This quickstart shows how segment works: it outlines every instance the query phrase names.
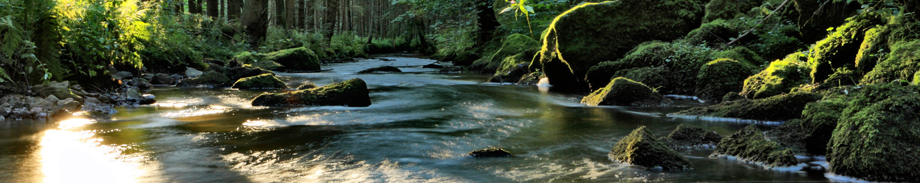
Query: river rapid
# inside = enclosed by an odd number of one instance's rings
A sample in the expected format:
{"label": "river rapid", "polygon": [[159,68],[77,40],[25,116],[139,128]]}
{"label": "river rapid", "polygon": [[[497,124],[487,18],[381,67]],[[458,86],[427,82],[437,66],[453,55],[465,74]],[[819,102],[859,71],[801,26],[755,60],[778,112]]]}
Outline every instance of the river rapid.
{"label": "river rapid", "polygon": [[[716,132],[724,137],[750,124],[665,117],[666,114],[699,104],[692,101],[679,102],[675,107],[647,108],[617,107],[592,107],[578,103],[584,95],[552,92],[546,87],[485,83],[489,76],[474,74],[444,74],[421,66],[436,62],[409,54],[390,54],[377,57],[394,60],[368,59],[355,62],[325,64],[323,69],[333,69],[317,73],[275,73],[293,88],[309,80],[320,86],[360,77],[368,83],[372,105],[368,107],[288,107],[282,108],[254,107],[248,102],[260,93],[278,91],[244,91],[231,89],[181,88],[158,88],[145,92],[155,95],[158,103],[150,106],[118,107],[119,112],[107,120],[95,120],[77,117],[50,121],[0,121],[0,182],[582,182],[649,181],[683,182],[694,181],[780,181],[830,181],[823,171],[773,170],[741,161],[707,157],[713,149],[693,149],[680,151],[695,167],[694,171],[678,172],[646,171],[641,168],[611,161],[607,154],[616,142],[643,124],[660,137],[664,137],[682,123],[693,124]],[[502,147],[515,155],[507,158],[470,158],[467,152],[488,147]],[[404,73],[354,74],[361,70],[386,65],[399,67]]]}

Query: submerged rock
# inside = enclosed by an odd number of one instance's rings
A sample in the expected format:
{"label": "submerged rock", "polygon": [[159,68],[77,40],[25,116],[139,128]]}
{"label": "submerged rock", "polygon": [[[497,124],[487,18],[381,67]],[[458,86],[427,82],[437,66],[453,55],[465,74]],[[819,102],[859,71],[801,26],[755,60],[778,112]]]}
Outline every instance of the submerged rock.
{"label": "submerged rock", "polygon": [[622,106],[635,105],[640,105],[644,106],[653,105],[658,105],[662,102],[668,100],[644,84],[625,78],[621,77],[614,79],[604,88],[598,90],[583,98],[581,102],[590,105],[618,105]]}
{"label": "submerged rock", "polygon": [[595,65],[602,61],[619,58],[639,44],[650,40],[662,40],[666,41],[679,38],[699,25],[704,12],[702,2],[697,0],[622,0],[596,3],[583,3],[556,17],[544,34],[539,60],[543,67],[543,71],[549,79],[550,84],[561,87],[579,87],[584,86],[582,79],[590,67]]}
{"label": "submerged rock", "polygon": [[749,100],[750,99],[736,100],[729,103],[724,103],[703,107],[696,107],[686,110],[678,112],[677,114],[684,115],[721,117],[771,121],[780,121],[798,118],[807,104],[821,99],[822,95],[813,93],[801,92],[775,96],[763,99]]}
{"label": "submerged rock", "polygon": [[435,68],[439,69],[442,68],[446,68],[443,66],[439,65],[432,63],[433,64],[429,64],[422,67],[423,68]]}
{"label": "submerged rock", "polygon": [[379,67],[373,68],[363,70],[357,73],[362,74],[366,74],[380,72],[402,72],[399,68],[392,66],[383,66]]}
{"label": "submerged rock", "polygon": [[693,125],[685,124],[681,124],[664,139],[669,143],[669,146],[675,149],[691,146],[709,145],[713,146],[717,144],[721,141],[722,137],[713,131],[707,131],[702,128]]}
{"label": "submerged rock", "polygon": [[355,107],[365,107],[371,105],[368,89],[365,82],[358,78],[317,88],[287,92],[268,94],[261,94],[251,101],[253,106],[320,106],[341,105]]}
{"label": "submerged rock", "polygon": [[506,150],[505,150],[501,148],[497,148],[491,147],[493,148],[488,148],[472,151],[468,153],[471,157],[478,158],[501,157],[508,157],[512,156],[512,154]]}
{"label": "submerged rock", "polygon": [[261,75],[243,78],[240,79],[233,84],[231,88],[248,89],[282,89],[287,88],[287,85],[282,81],[270,73],[266,73]]}
{"label": "submerged rock", "polygon": [[635,165],[643,166],[649,169],[660,167],[664,170],[671,171],[676,171],[693,170],[692,166],[687,159],[675,151],[669,148],[662,142],[657,139],[644,125],[632,131],[628,136],[627,136],[616,143],[608,155],[615,161],[627,163]]}
{"label": "submerged rock", "polygon": [[734,134],[722,139],[716,148],[712,156],[719,156],[728,155],[737,157],[744,160],[758,162],[770,167],[794,166],[798,163],[794,155],[791,150],[780,146],[777,142],[771,141],[764,137],[764,132],[758,129],[753,124]]}

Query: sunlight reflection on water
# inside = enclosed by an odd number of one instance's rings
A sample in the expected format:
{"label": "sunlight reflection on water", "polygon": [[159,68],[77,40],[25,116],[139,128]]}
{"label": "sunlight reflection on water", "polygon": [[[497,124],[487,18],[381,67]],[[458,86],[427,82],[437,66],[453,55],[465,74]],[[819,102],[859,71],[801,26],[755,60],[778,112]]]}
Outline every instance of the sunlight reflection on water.
{"label": "sunlight reflection on water", "polygon": [[124,156],[121,152],[132,147],[126,146],[117,146],[101,145],[102,138],[93,138],[96,132],[89,130],[76,130],[80,127],[97,122],[90,119],[74,118],[60,122],[59,129],[52,129],[45,131],[40,143],[40,148],[38,152],[41,158],[41,169],[44,176],[44,182],[137,182],[136,178],[145,173],[139,167],[139,162],[143,161],[144,156]]}

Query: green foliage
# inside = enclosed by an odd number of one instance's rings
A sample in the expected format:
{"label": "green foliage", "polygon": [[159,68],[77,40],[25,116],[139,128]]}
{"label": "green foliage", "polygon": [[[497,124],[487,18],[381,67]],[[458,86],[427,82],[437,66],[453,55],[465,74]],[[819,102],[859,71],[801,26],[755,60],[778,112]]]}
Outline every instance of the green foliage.
{"label": "green foliage", "polygon": [[104,75],[108,75],[111,70],[105,67],[115,66],[124,69],[140,70],[143,66],[142,57],[136,52],[142,48],[141,40],[146,39],[149,34],[147,27],[148,23],[142,22],[141,17],[146,14],[138,8],[137,0],[117,0],[113,1],[93,0],[64,0],[59,3],[55,9],[61,16],[61,25],[62,35],[65,51],[63,60],[70,63],[71,70],[80,77],[87,77],[91,78]]}
{"label": "green foliage", "polygon": [[365,50],[367,39],[358,36],[353,33],[355,32],[346,31],[333,36],[330,44],[332,49],[335,50],[336,57],[341,58],[347,58],[356,57],[367,58],[368,56]]}
{"label": "green foliage", "polygon": [[56,2],[52,0],[6,0],[0,2],[4,6],[0,6],[0,40],[2,44],[0,48],[0,83],[16,86],[29,86],[33,84],[46,83],[52,80],[59,80],[64,72],[60,66],[58,58],[59,52],[58,42],[60,41],[56,24],[57,18],[52,9]]}
{"label": "green foliage", "polygon": [[744,14],[753,8],[759,7],[763,4],[763,0],[713,0],[706,4],[706,13],[703,19],[704,22],[708,22],[713,21],[719,19],[732,19],[738,16],[745,16]]}

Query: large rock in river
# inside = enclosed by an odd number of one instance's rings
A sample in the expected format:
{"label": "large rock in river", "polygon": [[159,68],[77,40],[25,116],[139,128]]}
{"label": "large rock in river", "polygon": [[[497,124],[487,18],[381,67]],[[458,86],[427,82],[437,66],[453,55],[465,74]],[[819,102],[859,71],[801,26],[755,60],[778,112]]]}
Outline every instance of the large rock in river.
{"label": "large rock in river", "polygon": [[868,107],[862,108],[851,105],[847,110],[859,111],[852,113],[845,112],[841,119],[828,144],[827,159],[830,165],[830,171],[836,174],[854,177],[870,181],[913,182],[920,182],[920,162],[915,158],[920,157],[920,130],[916,127],[920,125],[920,97],[915,94],[909,94],[889,98],[877,103],[867,103]]}
{"label": "large rock in river", "polygon": [[663,101],[668,101],[664,97],[644,84],[622,77],[619,77],[614,79],[605,87],[598,90],[583,98],[581,102],[590,105],[618,105],[622,106],[633,105],[641,105],[646,106],[659,104]]}
{"label": "large rock in river", "polygon": [[645,126],[641,126],[633,131],[627,136],[616,143],[609,154],[610,158],[616,161],[642,166],[649,168],[661,167],[663,170],[674,171],[692,170],[693,169],[688,160],[675,151],[669,148],[662,142],[657,139]]}
{"label": "large rock in river", "polygon": [[654,40],[670,40],[679,38],[699,25],[704,12],[702,2],[698,0],[620,0],[597,3],[583,3],[556,17],[544,34],[540,60],[543,65],[543,69],[551,85],[559,87],[580,87],[584,86],[582,79],[589,68],[602,61],[615,60],[619,58],[634,47],[644,42]]}
{"label": "large rock in river", "polygon": [[270,94],[261,94],[251,101],[253,106],[322,106],[341,105],[355,107],[365,107],[371,105],[368,89],[365,82],[358,78],[321,87],[295,91]]}
{"label": "large rock in river", "polygon": [[287,72],[298,71],[320,71],[321,69],[320,62],[319,58],[314,51],[304,47],[298,47],[300,48],[295,48],[283,50],[266,54],[264,59],[276,62],[284,66],[284,67]]}
{"label": "large rock in river", "polygon": [[240,79],[233,84],[232,88],[247,89],[280,89],[287,88],[287,85],[282,81],[270,73],[266,73],[261,75],[243,78]]}
{"label": "large rock in river", "polygon": [[738,132],[722,139],[713,154],[715,156],[731,155],[745,160],[758,162],[770,167],[783,166],[793,166],[797,164],[797,160],[791,150],[780,146],[777,142],[768,140],[764,135],[763,131],[757,129],[753,124]]}
{"label": "large rock in river", "polygon": [[823,96],[819,94],[803,92],[797,92],[789,94],[780,95],[762,99],[751,100],[745,99],[703,107],[696,107],[686,110],[676,113],[682,115],[721,117],[769,121],[781,121],[799,118],[807,104],[813,102],[820,100]]}

